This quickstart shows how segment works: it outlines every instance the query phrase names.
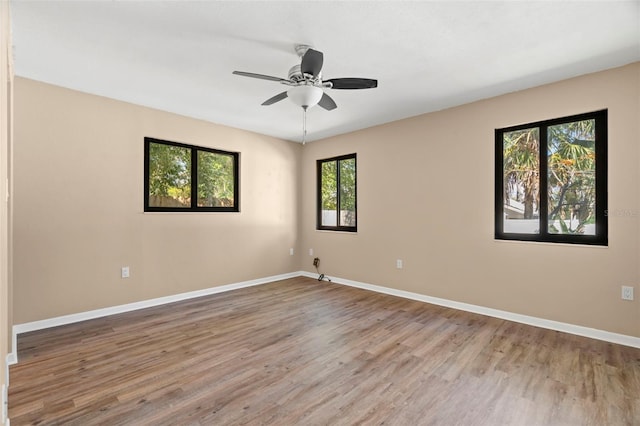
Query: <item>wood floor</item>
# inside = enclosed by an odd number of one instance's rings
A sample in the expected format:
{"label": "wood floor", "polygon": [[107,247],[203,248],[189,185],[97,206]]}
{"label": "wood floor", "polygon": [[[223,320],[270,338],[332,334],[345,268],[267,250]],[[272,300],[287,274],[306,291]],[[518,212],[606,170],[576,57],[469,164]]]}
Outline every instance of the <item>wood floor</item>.
{"label": "wood floor", "polygon": [[445,308],[305,278],[293,279],[22,335],[18,339],[19,364],[10,368],[9,414],[12,426],[30,424],[101,425],[381,425],[640,425],[640,350]]}

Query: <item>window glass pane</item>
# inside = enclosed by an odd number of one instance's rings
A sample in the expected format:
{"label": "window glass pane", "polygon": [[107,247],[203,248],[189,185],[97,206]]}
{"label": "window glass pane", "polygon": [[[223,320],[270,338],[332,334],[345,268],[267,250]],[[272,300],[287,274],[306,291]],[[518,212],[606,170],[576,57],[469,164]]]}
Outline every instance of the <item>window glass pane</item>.
{"label": "window glass pane", "polygon": [[337,172],[337,161],[330,161],[321,163],[321,226],[337,226]]}
{"label": "window glass pane", "polygon": [[197,204],[198,207],[234,207],[234,163],[232,155],[228,155],[204,151],[197,151],[197,193],[198,197]]}
{"label": "window glass pane", "polygon": [[150,143],[149,148],[149,207],[182,207],[189,208],[191,201],[191,149],[187,148],[155,143]]}
{"label": "window glass pane", "polygon": [[350,159],[347,159],[339,161],[340,171],[340,226],[356,226],[356,162],[354,158]]}
{"label": "window glass pane", "polygon": [[548,169],[548,229],[550,234],[572,234],[595,235],[595,120],[582,120],[548,127],[547,143]]}
{"label": "window glass pane", "polygon": [[503,133],[503,188],[504,192],[503,217],[503,231],[507,233],[538,234],[540,229],[539,218],[539,128],[531,128]]}

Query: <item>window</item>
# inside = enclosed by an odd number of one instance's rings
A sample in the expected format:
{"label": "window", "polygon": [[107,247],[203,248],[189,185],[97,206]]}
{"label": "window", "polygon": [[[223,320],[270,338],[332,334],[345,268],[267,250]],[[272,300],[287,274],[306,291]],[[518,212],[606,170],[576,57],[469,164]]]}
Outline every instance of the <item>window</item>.
{"label": "window", "polygon": [[608,245],[607,202],[607,110],[495,130],[496,156],[495,239],[603,245]]}
{"label": "window", "polygon": [[238,176],[239,154],[150,138],[145,138],[144,168],[145,172],[144,191],[145,189],[144,210],[148,212],[204,211],[239,212],[239,193]]}
{"label": "window", "polygon": [[357,231],[356,198],[356,153],[317,161],[317,192],[318,196],[317,229],[322,230],[349,231],[353,232]]}

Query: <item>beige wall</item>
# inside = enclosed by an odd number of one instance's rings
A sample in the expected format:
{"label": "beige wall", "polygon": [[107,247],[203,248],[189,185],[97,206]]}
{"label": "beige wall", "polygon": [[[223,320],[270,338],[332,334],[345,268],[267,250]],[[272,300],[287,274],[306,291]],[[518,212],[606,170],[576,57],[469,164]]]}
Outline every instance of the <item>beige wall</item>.
{"label": "beige wall", "polygon": [[[321,259],[322,272],[329,275],[502,310],[640,337],[639,244],[639,180],[640,64],[636,64],[556,83],[307,144],[303,150],[302,165],[301,244],[304,270],[315,272],[306,251],[311,247]],[[493,237],[494,205],[494,129],[519,124],[603,109],[609,109],[609,210],[633,212],[635,217],[615,216],[609,218],[609,248],[596,247],[496,241]],[[358,234],[315,231],[315,160],[353,152],[358,154]],[[636,302],[621,301],[621,285],[635,286]],[[396,259],[404,259],[404,269],[396,269]]]}
{"label": "beige wall", "polygon": [[[298,269],[297,256],[289,256],[289,248],[297,246],[298,174],[302,147],[298,144],[53,86],[16,77],[15,92],[15,169],[14,324],[22,323],[291,272]],[[241,213],[143,213],[143,140],[145,136],[240,152],[241,172]],[[131,267],[131,278],[120,279],[121,266]]]}
{"label": "beige wall", "polygon": [[[18,78],[16,82],[15,127],[14,324],[300,270],[314,271],[307,250],[313,247],[325,274],[377,285],[640,337],[640,304],[620,300],[620,285],[633,285],[639,295],[640,217],[610,216],[609,248],[495,241],[493,237],[494,157],[494,128],[609,108],[609,210],[639,213],[640,63],[623,67],[311,143],[305,146]],[[241,152],[241,214],[142,214],[142,160],[144,135]],[[358,234],[315,231],[315,160],[353,152],[358,153]],[[120,266],[130,265],[132,278],[119,279]],[[395,269],[395,259],[404,259],[404,269]],[[297,256],[289,256],[289,247],[296,247]]]}

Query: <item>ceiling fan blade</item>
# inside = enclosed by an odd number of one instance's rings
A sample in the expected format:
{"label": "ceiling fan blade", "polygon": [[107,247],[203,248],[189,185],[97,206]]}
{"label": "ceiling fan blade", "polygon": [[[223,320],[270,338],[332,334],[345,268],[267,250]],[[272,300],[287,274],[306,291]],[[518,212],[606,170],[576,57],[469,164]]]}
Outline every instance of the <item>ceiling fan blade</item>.
{"label": "ceiling fan blade", "polygon": [[326,110],[330,111],[336,108],[337,108],[337,106],[335,102],[330,96],[325,93],[324,92],[318,104],[320,106]]}
{"label": "ceiling fan blade", "polygon": [[301,65],[301,72],[306,74],[310,74],[314,76],[314,77],[318,76],[321,71],[323,64],[323,53],[319,51],[309,48],[305,53],[302,58]]}
{"label": "ceiling fan blade", "polygon": [[266,80],[280,82],[284,82],[288,81],[288,80],[277,77],[254,73],[239,71],[233,71],[233,74],[248,77]]}
{"label": "ceiling fan blade", "polygon": [[261,104],[264,106],[270,105],[280,101],[288,97],[287,92],[288,91],[284,91],[270,98]]}
{"label": "ceiling fan blade", "polygon": [[332,83],[332,89],[345,89],[349,90],[356,89],[361,89],[376,88],[378,83],[376,79],[354,78],[338,78],[336,79],[331,79],[323,81],[323,83],[329,82]]}

